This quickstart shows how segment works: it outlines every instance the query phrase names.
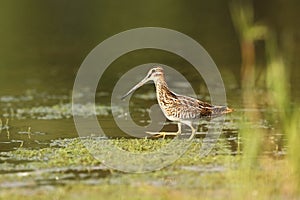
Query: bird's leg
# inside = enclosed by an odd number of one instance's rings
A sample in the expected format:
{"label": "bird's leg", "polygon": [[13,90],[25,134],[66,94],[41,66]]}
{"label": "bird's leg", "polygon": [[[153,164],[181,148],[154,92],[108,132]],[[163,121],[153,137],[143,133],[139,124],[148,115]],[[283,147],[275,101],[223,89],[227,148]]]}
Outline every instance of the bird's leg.
{"label": "bird's leg", "polygon": [[178,129],[177,134],[181,134],[181,123],[179,122],[176,124],[178,125]]}
{"label": "bird's leg", "polygon": [[188,140],[190,140],[195,136],[196,130],[192,125],[190,126],[192,131],[191,135]]}
{"label": "bird's leg", "polygon": [[184,123],[190,127],[192,132],[188,140],[190,140],[195,136],[196,130],[193,126],[192,122],[190,121],[185,121]]}

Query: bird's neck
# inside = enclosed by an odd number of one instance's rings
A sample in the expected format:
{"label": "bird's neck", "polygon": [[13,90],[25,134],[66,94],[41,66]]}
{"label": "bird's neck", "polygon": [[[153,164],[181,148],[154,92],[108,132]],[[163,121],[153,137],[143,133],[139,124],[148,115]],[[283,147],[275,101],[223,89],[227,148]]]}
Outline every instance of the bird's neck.
{"label": "bird's neck", "polygon": [[157,89],[166,88],[164,87],[168,88],[168,86],[165,80],[165,77],[163,76],[161,77],[154,82],[155,84],[156,89]]}
{"label": "bird's neck", "polygon": [[164,77],[162,77],[156,81],[155,82],[156,92],[157,98],[158,100],[162,98],[166,98],[171,91],[169,89]]}

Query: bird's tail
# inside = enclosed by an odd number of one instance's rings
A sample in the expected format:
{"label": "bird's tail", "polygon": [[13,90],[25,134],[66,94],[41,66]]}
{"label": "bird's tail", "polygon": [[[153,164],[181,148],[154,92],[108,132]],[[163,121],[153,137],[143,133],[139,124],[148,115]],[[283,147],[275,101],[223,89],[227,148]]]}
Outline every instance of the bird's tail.
{"label": "bird's tail", "polygon": [[212,110],[212,114],[214,115],[225,114],[233,112],[233,109],[229,108],[226,106],[214,106]]}

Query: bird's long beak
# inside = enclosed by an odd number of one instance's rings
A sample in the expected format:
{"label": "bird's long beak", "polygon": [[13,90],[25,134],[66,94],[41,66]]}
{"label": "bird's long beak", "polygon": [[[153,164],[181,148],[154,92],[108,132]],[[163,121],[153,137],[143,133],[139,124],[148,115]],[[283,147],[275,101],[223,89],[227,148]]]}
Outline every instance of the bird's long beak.
{"label": "bird's long beak", "polygon": [[150,80],[148,79],[150,78],[146,77],[142,80],[130,90],[123,96],[122,95],[121,100],[125,99],[126,97],[132,93],[137,89],[143,85]]}

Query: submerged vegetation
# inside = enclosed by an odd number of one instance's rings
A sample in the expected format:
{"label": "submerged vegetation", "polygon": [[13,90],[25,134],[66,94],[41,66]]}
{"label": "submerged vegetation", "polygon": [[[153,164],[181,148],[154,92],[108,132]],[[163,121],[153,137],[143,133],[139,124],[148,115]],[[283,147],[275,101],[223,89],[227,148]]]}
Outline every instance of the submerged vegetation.
{"label": "submerged vegetation", "polygon": [[[66,139],[53,141],[49,147],[39,150],[19,149],[12,152],[0,153],[1,160],[6,162],[1,164],[1,175],[0,179],[2,191],[0,197],[16,199],[24,195],[29,198],[38,199],[48,197],[52,195],[65,199],[71,199],[74,194],[86,198],[97,199],[99,195],[106,195],[112,199],[116,198],[128,193],[134,200],[142,197],[152,199],[159,196],[164,199],[174,198],[179,199],[185,197],[189,199],[196,199],[200,196],[204,199],[218,198],[225,195],[234,198],[238,198],[240,189],[245,189],[246,198],[288,197],[286,195],[292,195],[290,190],[292,175],[281,169],[289,169],[290,167],[285,159],[274,159],[264,156],[257,158],[257,165],[252,168],[251,173],[252,180],[245,185],[245,179],[241,180],[244,175],[245,171],[240,171],[240,164],[243,158],[239,155],[232,156],[229,151],[224,151],[224,145],[217,147],[209,156],[202,158],[198,157],[201,146],[200,141],[194,141],[186,153],[173,164],[161,170],[149,173],[137,174],[127,174],[110,169],[104,166],[97,160],[90,155],[88,150],[83,146],[80,139]],[[130,151],[135,152],[148,151],[140,149],[144,147],[155,148],[167,143],[169,139],[162,140],[140,139],[118,139],[113,142],[121,147],[125,147]],[[43,185],[56,187],[49,190],[42,190]],[[16,187],[19,192],[15,193]]]}

